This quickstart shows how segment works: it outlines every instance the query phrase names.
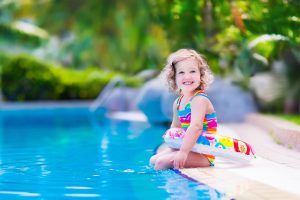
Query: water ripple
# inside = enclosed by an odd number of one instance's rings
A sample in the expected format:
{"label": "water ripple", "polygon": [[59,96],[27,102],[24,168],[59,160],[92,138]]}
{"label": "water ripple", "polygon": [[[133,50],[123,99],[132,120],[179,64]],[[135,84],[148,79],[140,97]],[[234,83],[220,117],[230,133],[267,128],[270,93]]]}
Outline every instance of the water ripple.
{"label": "water ripple", "polygon": [[36,196],[40,196],[40,194],[38,193],[22,192],[23,191],[0,191],[0,194],[7,194],[12,195],[27,196],[33,196],[31,197]]}

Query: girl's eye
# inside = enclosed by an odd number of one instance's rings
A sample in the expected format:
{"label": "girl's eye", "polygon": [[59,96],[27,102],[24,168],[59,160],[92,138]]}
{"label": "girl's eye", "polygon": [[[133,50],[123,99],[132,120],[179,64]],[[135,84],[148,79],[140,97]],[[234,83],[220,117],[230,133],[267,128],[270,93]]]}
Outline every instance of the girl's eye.
{"label": "girl's eye", "polygon": [[189,72],[194,73],[197,71],[193,70]]}
{"label": "girl's eye", "polygon": [[178,74],[184,74],[184,72],[183,71],[179,71]]}

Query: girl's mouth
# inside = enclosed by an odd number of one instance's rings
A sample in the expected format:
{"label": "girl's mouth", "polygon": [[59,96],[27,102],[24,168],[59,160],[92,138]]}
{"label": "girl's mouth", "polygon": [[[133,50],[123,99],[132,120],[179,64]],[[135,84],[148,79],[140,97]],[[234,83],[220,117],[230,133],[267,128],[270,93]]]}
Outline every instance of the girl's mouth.
{"label": "girl's mouth", "polygon": [[186,81],[182,83],[184,84],[182,85],[189,85],[193,84],[193,81]]}

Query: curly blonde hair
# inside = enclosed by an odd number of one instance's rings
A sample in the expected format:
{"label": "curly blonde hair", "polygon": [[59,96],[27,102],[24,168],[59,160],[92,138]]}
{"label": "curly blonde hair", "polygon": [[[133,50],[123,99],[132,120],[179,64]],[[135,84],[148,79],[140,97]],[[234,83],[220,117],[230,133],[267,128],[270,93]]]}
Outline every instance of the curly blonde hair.
{"label": "curly blonde hair", "polygon": [[195,90],[205,90],[207,89],[209,84],[213,81],[213,76],[209,66],[203,55],[202,55],[191,49],[180,49],[175,52],[171,53],[167,59],[167,63],[164,68],[162,72],[162,74],[165,78],[166,81],[167,79],[167,84],[170,90],[171,91],[180,94],[180,92],[176,84],[176,64],[186,59],[190,58],[194,58],[196,61],[198,65],[200,73],[200,84],[198,88]]}

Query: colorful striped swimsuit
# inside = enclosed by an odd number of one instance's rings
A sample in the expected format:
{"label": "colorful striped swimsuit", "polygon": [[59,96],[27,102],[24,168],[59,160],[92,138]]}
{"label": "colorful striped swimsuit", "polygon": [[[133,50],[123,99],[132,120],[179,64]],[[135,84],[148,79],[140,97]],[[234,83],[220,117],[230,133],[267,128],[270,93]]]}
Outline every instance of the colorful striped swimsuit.
{"label": "colorful striped swimsuit", "polygon": [[[194,94],[190,100],[182,110],[179,110],[179,106],[181,101],[183,97],[183,95],[177,98],[177,109],[181,126],[184,130],[187,130],[190,125],[191,119],[191,112],[190,103],[195,96],[203,96],[207,98],[208,98],[206,94],[203,91],[199,90]],[[210,134],[216,134],[217,130],[217,121],[216,112],[214,112],[210,114],[206,114],[203,121],[203,128],[202,133],[204,132]],[[208,159],[211,164],[212,167],[214,164],[215,157],[211,155],[204,154]],[[198,139],[201,137],[201,134],[200,137]]]}

